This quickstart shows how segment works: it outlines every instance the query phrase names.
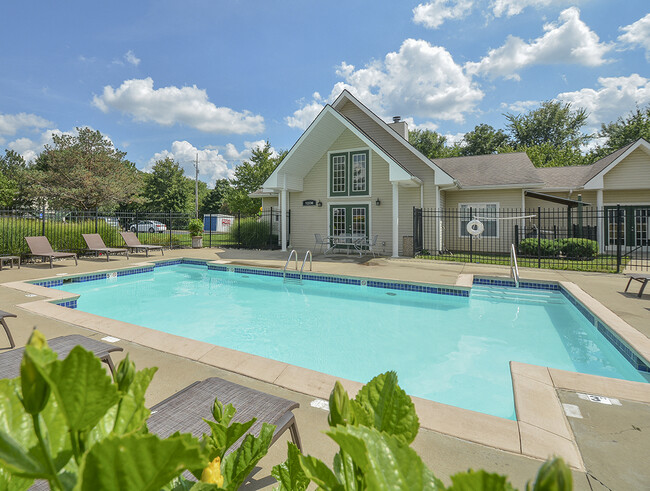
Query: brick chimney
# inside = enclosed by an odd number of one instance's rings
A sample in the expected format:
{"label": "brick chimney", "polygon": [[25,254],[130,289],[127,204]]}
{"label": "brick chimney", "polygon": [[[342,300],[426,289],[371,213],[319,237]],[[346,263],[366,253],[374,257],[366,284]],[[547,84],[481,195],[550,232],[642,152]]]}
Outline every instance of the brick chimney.
{"label": "brick chimney", "polygon": [[406,122],[401,120],[401,116],[393,116],[393,122],[388,124],[390,127],[406,140],[408,141],[408,126]]}

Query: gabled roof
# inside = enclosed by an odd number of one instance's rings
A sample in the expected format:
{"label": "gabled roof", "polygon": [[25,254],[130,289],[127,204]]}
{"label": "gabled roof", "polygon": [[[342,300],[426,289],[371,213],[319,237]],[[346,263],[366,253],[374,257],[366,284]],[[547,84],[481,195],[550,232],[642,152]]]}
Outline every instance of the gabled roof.
{"label": "gabled roof", "polygon": [[611,170],[635,150],[640,147],[650,155],[650,144],[644,138],[639,138],[638,140],[624,147],[601,159],[590,166],[594,169],[587,175],[587,178],[584,184],[585,189],[598,189],[603,187],[603,176]]}
{"label": "gabled roof", "polygon": [[537,171],[525,152],[517,152],[515,153],[493,154],[487,155],[433,159],[435,163],[456,180],[460,188],[487,188],[520,186],[531,187],[541,187],[543,182]]}

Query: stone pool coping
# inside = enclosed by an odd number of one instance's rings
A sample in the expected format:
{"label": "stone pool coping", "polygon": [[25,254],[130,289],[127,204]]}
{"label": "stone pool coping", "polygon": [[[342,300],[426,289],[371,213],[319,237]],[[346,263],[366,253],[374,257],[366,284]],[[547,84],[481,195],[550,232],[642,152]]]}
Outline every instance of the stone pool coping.
{"label": "stone pool coping", "polygon": [[[553,455],[560,455],[574,468],[585,471],[585,466],[557,393],[558,388],[646,403],[650,403],[650,384],[625,381],[514,362],[510,363],[517,420],[513,421],[415,397],[413,399],[422,427],[428,429],[505,451],[543,460]],[[34,281],[58,280],[140,268],[150,268],[157,263],[168,263],[170,260],[161,259],[132,264],[125,268],[100,270],[93,273],[73,274],[37,280],[2,283],[5,286],[45,298],[18,305],[22,309],[165,352],[180,356],[319,398],[327,399],[335,381],[339,380],[352,397],[363,384],[238,351],[71,309],[57,304],[79,297],[50,287],[34,285]],[[592,313],[605,322],[622,339],[646,359],[650,359],[650,340],[594,299],[572,282],[546,282],[559,284]],[[454,288],[463,290],[472,288],[474,275],[460,274]],[[225,265],[250,268],[230,261],[201,261],[197,262],[221,267]],[[278,272],[277,268],[252,268]],[[387,280],[391,283],[409,283]]]}

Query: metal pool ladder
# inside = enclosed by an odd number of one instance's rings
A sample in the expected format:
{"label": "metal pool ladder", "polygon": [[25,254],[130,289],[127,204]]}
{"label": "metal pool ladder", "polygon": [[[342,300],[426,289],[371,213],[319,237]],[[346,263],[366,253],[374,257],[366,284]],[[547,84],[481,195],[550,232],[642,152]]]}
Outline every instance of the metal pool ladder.
{"label": "metal pool ladder", "polygon": [[298,278],[287,278],[287,269],[292,258],[295,254],[295,268],[298,272],[297,263],[297,254],[296,250],[292,250],[285,264],[283,271],[283,281],[286,282],[290,281],[302,284],[302,279],[305,265],[308,257],[310,261],[310,271],[312,271],[312,254],[310,250],[306,252],[300,271]]}
{"label": "metal pool ladder", "polygon": [[519,273],[517,259],[516,252],[514,244],[511,244],[510,263],[511,276],[514,280],[517,288],[519,287]]}
{"label": "metal pool ladder", "polygon": [[287,268],[288,267],[291,260],[291,258],[295,256],[295,268],[297,272],[297,253],[295,249],[291,250],[290,254],[285,264],[283,271],[283,281],[286,282],[287,280],[286,276]]}

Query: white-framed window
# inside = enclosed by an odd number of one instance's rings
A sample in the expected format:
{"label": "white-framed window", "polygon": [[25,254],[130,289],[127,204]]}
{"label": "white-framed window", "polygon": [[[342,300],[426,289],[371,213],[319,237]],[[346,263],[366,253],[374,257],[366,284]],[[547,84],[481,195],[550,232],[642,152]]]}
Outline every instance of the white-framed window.
{"label": "white-framed window", "polygon": [[346,176],[347,172],[346,157],[345,155],[334,155],[332,158],[332,193],[340,194],[347,193],[347,181]]}
{"label": "white-framed window", "polygon": [[[618,238],[617,219],[616,215],[617,211],[617,208],[607,208],[608,222],[608,246],[616,246],[618,243]],[[622,220],[620,236],[621,244],[623,246],[625,245],[626,217],[625,211],[621,209]]]}
{"label": "white-framed window", "polygon": [[328,172],[329,188],[329,197],[337,197],[368,196],[370,192],[370,176],[371,170],[370,155],[370,151],[365,149],[353,150],[329,153],[329,168]]}
{"label": "white-framed window", "polygon": [[352,153],[352,193],[364,193],[367,189],[366,179],[367,173],[367,154],[365,153]]}
{"label": "white-framed window", "polygon": [[476,217],[481,221],[484,227],[483,237],[499,237],[498,217],[499,203],[459,203],[459,237],[467,237],[470,235],[467,230],[467,224]]}

